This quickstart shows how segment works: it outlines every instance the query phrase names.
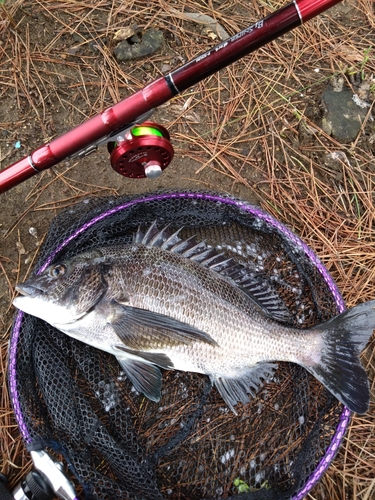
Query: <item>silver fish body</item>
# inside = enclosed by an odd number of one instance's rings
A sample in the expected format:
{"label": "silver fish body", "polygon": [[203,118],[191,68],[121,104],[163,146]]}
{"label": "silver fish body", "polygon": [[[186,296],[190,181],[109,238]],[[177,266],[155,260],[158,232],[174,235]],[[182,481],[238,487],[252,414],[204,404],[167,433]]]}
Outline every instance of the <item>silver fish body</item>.
{"label": "silver fish body", "polygon": [[225,260],[204,244],[180,239],[178,233],[170,234],[166,228],[159,232],[154,224],[145,234],[138,232],[133,245],[101,247],[52,266],[39,276],[32,277],[17,288],[23,295],[14,300],[16,307],[45,320],[63,332],[81,341],[115,355],[136,388],[155,402],[160,399],[161,373],[158,367],[201,373],[209,376],[231,410],[240,401],[245,404],[277,367],[274,361],[288,361],[302,365],[327,387],[336,397],[354,411],[366,412],[369,402],[369,388],[366,374],[359,362],[358,355],[372,333],[375,323],[375,301],[361,305],[311,329],[302,330],[287,327],[288,311],[275,292],[254,275],[229,260]]}

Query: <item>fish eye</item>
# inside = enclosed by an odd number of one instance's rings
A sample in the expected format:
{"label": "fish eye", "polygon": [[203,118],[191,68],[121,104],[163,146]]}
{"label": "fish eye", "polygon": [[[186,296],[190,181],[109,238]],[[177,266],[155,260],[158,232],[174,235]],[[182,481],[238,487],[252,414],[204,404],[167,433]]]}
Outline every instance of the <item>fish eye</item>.
{"label": "fish eye", "polygon": [[50,269],[50,275],[55,278],[57,278],[65,274],[66,270],[67,269],[65,265],[59,264]]}

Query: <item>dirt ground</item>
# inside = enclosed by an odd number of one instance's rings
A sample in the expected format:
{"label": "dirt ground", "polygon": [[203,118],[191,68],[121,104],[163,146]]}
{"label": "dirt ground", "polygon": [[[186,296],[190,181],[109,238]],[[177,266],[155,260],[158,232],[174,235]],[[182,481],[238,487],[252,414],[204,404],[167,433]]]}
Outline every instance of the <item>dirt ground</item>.
{"label": "dirt ground", "polygon": [[[15,285],[29,273],[53,217],[63,208],[91,196],[131,194],[171,188],[211,189],[229,193],[262,206],[278,217],[308,242],[323,260],[338,283],[349,306],[370,297],[374,280],[371,268],[375,253],[370,234],[372,229],[375,134],[373,119],[375,28],[374,4],[369,0],[350,0],[343,3],[190,89],[156,110],[151,119],[168,128],[175,151],[173,162],[158,179],[129,179],[118,175],[111,167],[105,146],[82,160],[67,160],[1,195],[0,238],[0,323],[3,372],[14,309],[11,305]],[[3,168],[147,84],[164,73],[220,42],[216,34],[191,21],[181,19],[173,10],[203,13],[215,18],[231,35],[284,5],[281,1],[262,2],[235,0],[183,0],[170,4],[161,0],[136,0],[42,1],[17,0],[0,2],[0,161]],[[333,76],[341,79],[354,92],[357,79],[368,82],[368,112],[356,139],[349,144],[341,144],[322,129],[323,108],[321,95]],[[356,448],[346,448],[327,477],[307,498],[368,499],[375,498],[373,447],[367,454],[362,435]],[[164,46],[151,56],[120,63],[114,57],[116,32],[135,23],[140,33],[152,27],[163,31]],[[16,453],[24,456],[17,429],[9,413],[4,381],[1,416],[7,439],[7,449],[0,470],[17,478],[13,463]],[[353,270],[345,252],[340,265],[340,243],[356,240],[362,259]],[[367,418],[368,432],[374,433],[374,407]],[[333,152],[340,152],[340,161],[331,163]]]}

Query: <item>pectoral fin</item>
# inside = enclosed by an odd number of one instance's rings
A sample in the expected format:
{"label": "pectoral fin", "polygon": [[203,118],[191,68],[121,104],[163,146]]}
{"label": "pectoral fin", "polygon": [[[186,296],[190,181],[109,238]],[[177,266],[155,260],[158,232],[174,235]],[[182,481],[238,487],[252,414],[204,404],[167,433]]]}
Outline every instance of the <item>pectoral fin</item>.
{"label": "pectoral fin", "polygon": [[181,344],[187,344],[195,342],[203,342],[216,346],[216,342],[206,333],[186,323],[177,320],[166,315],[114,302],[112,312],[106,320],[112,325],[115,332],[127,348],[135,350],[144,351],[159,349],[163,351],[163,347],[169,347]]}
{"label": "pectoral fin", "polygon": [[162,379],[162,375],[158,367],[146,363],[141,360],[126,358],[126,359],[117,357],[117,360],[137,391],[142,393],[152,401],[156,402],[160,401]]}

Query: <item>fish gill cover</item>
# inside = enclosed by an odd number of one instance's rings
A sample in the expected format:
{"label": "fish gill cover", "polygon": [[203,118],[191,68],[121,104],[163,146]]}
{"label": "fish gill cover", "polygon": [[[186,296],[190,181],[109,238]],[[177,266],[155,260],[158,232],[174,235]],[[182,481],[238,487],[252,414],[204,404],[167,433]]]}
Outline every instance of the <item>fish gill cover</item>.
{"label": "fish gill cover", "polygon": [[[237,416],[229,410],[216,389],[212,389],[208,377],[199,374],[163,370],[163,382],[160,402],[152,402],[136,391],[113,356],[88,346],[67,336],[35,317],[19,312],[12,335],[10,357],[10,382],[13,404],[20,429],[29,449],[51,448],[62,453],[86,492],[86,499],[168,499],[191,500],[230,498],[242,492],[240,499],[302,499],[329,464],[338,448],[349,418],[349,412],[304,369],[294,364],[282,363],[271,379],[247,405],[236,405]],[[329,319],[344,309],[342,298],[328,273],[313,253],[292,233],[258,208],[236,199],[213,193],[186,192],[151,193],[142,197],[90,199],[68,209],[54,219],[34,272],[39,273],[52,263],[98,246],[131,243],[138,226],[149,227],[156,218],[161,227],[168,224],[175,230],[183,226],[181,237],[194,236],[265,278],[278,293],[290,311],[290,322],[297,328],[308,327]]]}

